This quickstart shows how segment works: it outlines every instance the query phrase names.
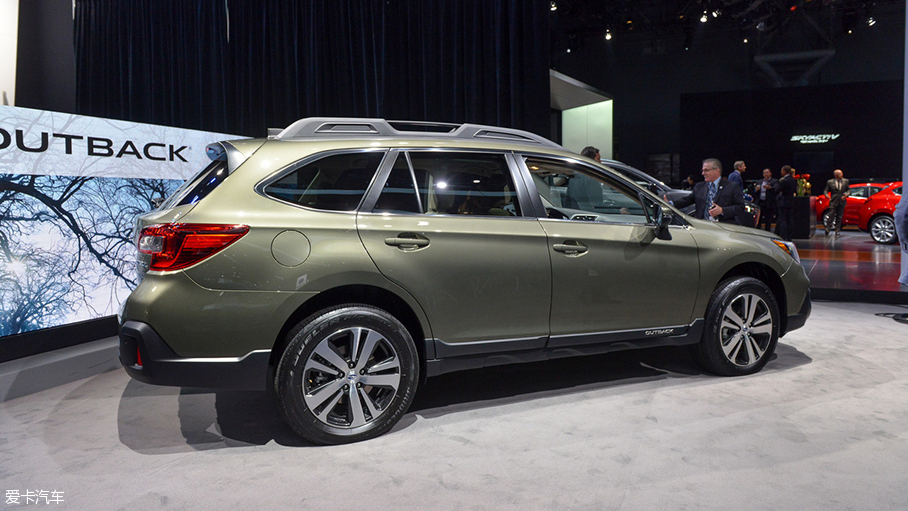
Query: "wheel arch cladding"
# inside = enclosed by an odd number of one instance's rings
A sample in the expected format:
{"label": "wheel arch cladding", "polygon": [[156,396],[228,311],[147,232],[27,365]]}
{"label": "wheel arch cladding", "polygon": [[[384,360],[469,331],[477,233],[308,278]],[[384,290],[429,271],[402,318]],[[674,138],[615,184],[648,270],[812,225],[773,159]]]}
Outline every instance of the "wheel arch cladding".
{"label": "wheel arch cladding", "polygon": [[357,303],[371,305],[386,311],[396,318],[406,327],[416,347],[419,358],[421,376],[425,374],[425,335],[418,316],[404,300],[392,292],[378,287],[365,285],[351,285],[330,289],[322,292],[300,305],[285,322],[278,334],[271,352],[268,373],[268,387],[273,388],[277,367],[283,353],[290,341],[288,334],[298,323],[321,310],[346,303]]}

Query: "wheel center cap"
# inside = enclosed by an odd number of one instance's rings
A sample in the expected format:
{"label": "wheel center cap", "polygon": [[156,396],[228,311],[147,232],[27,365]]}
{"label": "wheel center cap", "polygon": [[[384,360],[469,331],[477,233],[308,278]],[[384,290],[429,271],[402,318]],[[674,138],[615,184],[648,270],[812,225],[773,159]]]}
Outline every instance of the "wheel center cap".
{"label": "wheel center cap", "polygon": [[359,378],[358,373],[354,370],[352,370],[348,372],[347,379],[349,384],[354,384],[358,382]]}

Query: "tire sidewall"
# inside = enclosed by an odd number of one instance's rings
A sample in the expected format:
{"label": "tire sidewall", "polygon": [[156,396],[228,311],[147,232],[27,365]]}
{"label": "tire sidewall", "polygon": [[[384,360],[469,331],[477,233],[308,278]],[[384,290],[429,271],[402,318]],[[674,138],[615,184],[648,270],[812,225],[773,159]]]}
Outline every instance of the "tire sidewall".
{"label": "tire sidewall", "polygon": [[[304,320],[287,346],[278,366],[276,388],[283,412],[287,421],[296,432],[308,440],[320,444],[334,444],[354,442],[379,436],[392,428],[405,414],[414,397],[419,377],[418,355],[411,336],[404,326],[387,312],[371,306],[351,304],[323,311]],[[401,380],[396,394],[384,412],[377,418],[364,425],[352,429],[329,426],[317,418],[308,407],[303,396],[303,376],[306,362],[320,343],[338,331],[356,326],[369,328],[381,334],[397,353],[400,363]]]}
{"label": "tire sidewall", "polygon": [[[718,375],[731,376],[741,376],[757,373],[766,365],[774,353],[778,340],[780,329],[780,315],[777,301],[769,288],[761,281],[751,277],[736,277],[721,282],[714,293],[707,307],[705,330],[701,342],[697,345],[698,359],[708,370]],[[733,301],[743,294],[753,294],[758,296],[768,305],[773,322],[771,339],[761,358],[751,365],[742,367],[729,361],[723,352],[719,333],[724,313]]]}
{"label": "tire sidewall", "polygon": [[871,235],[875,242],[882,244],[894,244],[897,240],[897,236],[892,236],[888,241],[879,239],[875,236],[874,231],[874,226],[879,222],[886,221],[893,226],[894,231],[894,221],[892,218],[885,216],[879,216],[871,221],[869,228]]}

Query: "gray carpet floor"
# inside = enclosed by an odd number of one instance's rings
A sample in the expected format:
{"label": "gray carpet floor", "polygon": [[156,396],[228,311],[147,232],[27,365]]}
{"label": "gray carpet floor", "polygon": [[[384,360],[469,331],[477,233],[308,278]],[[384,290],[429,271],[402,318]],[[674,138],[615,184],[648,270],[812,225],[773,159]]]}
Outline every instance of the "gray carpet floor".
{"label": "gray carpet floor", "polygon": [[[0,482],[5,508],[32,508],[24,497],[28,491],[56,491],[63,502],[49,505],[54,509],[113,509],[502,510],[885,510],[908,509],[908,326],[890,316],[908,313],[906,306],[818,302],[807,325],[781,339],[775,359],[757,376],[724,378],[702,374],[684,349],[656,349],[450,374],[429,381],[402,422],[390,434],[364,443],[330,447],[308,446],[287,427],[269,394],[155,387],[131,380],[119,369],[0,403]],[[20,505],[9,504],[10,491],[20,494]]]}

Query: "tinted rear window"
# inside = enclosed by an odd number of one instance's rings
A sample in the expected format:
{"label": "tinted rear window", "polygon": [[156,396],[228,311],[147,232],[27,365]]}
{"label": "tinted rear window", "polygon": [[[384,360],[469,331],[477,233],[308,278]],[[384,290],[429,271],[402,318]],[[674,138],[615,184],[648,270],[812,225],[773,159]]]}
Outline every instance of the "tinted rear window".
{"label": "tinted rear window", "polygon": [[353,211],[360,203],[384,156],[383,151],[338,154],[324,157],[309,163],[291,172],[265,187],[264,193],[273,198],[315,209],[334,211]]}
{"label": "tinted rear window", "polygon": [[167,209],[183,205],[194,204],[201,200],[206,196],[228,177],[227,162],[219,160],[214,160],[206,167],[191,179],[187,181],[162,205],[162,209]]}

